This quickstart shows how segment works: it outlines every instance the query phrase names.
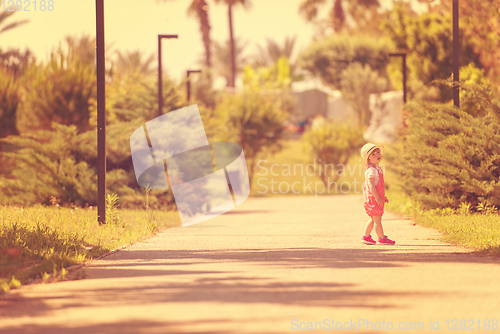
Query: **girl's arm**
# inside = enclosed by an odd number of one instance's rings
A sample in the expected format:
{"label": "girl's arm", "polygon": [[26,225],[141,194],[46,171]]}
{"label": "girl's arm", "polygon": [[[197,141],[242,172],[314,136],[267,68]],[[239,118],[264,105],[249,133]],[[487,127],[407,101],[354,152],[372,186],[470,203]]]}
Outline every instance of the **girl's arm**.
{"label": "girl's arm", "polygon": [[375,186],[375,177],[371,178],[369,178],[370,188],[371,186],[371,192],[373,195],[378,205],[381,206],[384,204],[384,201],[378,193]]}

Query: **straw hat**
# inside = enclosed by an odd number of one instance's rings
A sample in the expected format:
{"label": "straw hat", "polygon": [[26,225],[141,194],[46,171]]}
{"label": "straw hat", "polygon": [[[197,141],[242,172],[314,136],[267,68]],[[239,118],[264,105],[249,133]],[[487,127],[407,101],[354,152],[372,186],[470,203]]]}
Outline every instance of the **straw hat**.
{"label": "straw hat", "polygon": [[363,162],[366,166],[367,162],[367,160],[370,154],[377,148],[379,148],[382,155],[383,157],[384,150],[384,146],[372,144],[373,143],[366,143],[361,149],[361,154],[363,161]]}

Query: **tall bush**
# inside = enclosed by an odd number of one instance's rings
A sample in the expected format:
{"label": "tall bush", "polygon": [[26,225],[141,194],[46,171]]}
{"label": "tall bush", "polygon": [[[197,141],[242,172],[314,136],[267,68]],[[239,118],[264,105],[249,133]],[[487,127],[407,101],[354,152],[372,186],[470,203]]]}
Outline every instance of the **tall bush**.
{"label": "tall bush", "polygon": [[39,130],[28,135],[16,136],[11,136],[2,140],[18,148],[15,152],[5,152],[4,156],[9,167],[0,178],[0,191],[1,195],[0,202],[4,204],[13,204],[28,205],[38,203],[50,204],[51,197],[56,197],[61,203],[68,204],[72,203],[77,205],[94,204],[96,200],[96,172],[81,158],[96,149],[80,137],[75,126],[65,126],[53,122],[51,130]]}
{"label": "tall bush", "polygon": [[486,76],[484,69],[478,68],[472,63],[470,63],[466,66],[461,66],[459,75],[461,84],[464,89],[460,89],[460,99],[461,109],[462,109],[473,116],[485,116],[488,110],[484,108],[483,103],[478,103],[478,96],[483,96],[479,101],[484,101],[484,97],[487,99],[492,99],[495,89]]}
{"label": "tall bush", "polygon": [[352,155],[358,152],[363,143],[363,133],[360,128],[352,124],[352,122],[337,122],[326,118],[321,124],[315,125],[309,128],[304,134],[304,139],[306,142],[310,156],[314,159],[315,165],[315,174],[319,176],[326,187],[329,182],[336,182],[340,175],[336,173],[327,174],[327,169],[331,168],[332,171],[338,167],[345,167]]}
{"label": "tall bush", "polygon": [[267,95],[253,91],[246,91],[242,93],[234,96],[228,95],[217,107],[217,116],[223,126],[218,134],[217,139],[231,141],[237,143],[242,147],[247,163],[250,181],[251,182],[254,172],[257,160],[263,153],[268,152],[272,153],[281,150],[285,136],[284,129],[284,123],[288,115],[280,109],[279,100],[272,94]]}
{"label": "tall bush", "polygon": [[398,170],[405,192],[428,209],[448,207],[457,208],[465,201],[474,207],[483,202],[500,207],[500,102],[491,93],[477,86],[470,84],[461,87],[469,91],[469,102],[483,111],[484,115],[475,117],[462,108],[460,109],[450,104],[421,103],[423,104],[410,103],[405,108],[408,126],[403,133],[403,149],[397,160],[399,164]]}

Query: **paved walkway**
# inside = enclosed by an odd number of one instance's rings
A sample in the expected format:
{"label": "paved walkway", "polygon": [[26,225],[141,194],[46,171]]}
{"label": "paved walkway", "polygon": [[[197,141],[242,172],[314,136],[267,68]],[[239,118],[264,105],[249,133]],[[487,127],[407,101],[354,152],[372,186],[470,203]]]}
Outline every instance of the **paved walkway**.
{"label": "paved walkway", "polygon": [[463,325],[477,333],[499,332],[485,329],[485,320],[500,319],[500,259],[476,256],[463,249],[440,243],[436,232],[415,225],[410,221],[386,214],[383,221],[386,233],[398,243],[394,246],[360,244],[360,237],[367,219],[362,209],[361,196],[250,198],[235,211],[196,225],[170,229],[153,238],[88,264],[85,268],[87,279],[57,283],[26,286],[12,292],[0,301],[0,333],[75,333],[118,333],[125,334],[186,333],[211,334],[248,333],[294,333],[315,325],[318,332],[328,332],[329,326],[349,328],[352,323],[357,333],[384,333],[421,326],[408,332],[429,333],[431,324],[440,333],[452,332],[453,319],[458,319],[456,328],[460,330],[460,319],[464,319]]}

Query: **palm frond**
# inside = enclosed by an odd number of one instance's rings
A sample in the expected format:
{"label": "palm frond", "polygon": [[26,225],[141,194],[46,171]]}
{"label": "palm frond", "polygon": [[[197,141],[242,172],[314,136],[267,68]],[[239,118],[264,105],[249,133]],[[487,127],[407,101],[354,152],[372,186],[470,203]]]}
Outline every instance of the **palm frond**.
{"label": "palm frond", "polygon": [[[20,20],[22,21],[18,21],[10,23],[0,28],[0,33],[2,33],[6,31],[17,27],[30,21],[28,20]],[[6,11],[2,11],[1,13],[0,11],[0,25],[11,16],[17,12],[14,11],[10,12]]]}
{"label": "palm frond", "polygon": [[311,21],[316,18],[318,11],[318,6],[325,4],[325,0],[303,0],[300,4],[299,9],[299,13],[305,16],[305,17],[307,21]]}

